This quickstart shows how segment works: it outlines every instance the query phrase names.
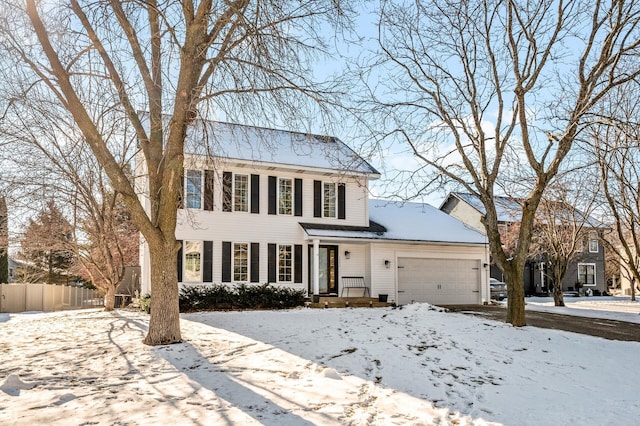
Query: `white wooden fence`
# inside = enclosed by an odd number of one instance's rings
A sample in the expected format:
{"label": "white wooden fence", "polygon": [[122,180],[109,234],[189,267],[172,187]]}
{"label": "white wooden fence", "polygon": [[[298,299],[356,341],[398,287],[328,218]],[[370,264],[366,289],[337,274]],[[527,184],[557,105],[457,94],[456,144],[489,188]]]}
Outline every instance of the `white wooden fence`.
{"label": "white wooden fence", "polygon": [[74,309],[103,306],[104,302],[104,298],[95,290],[91,290],[79,287],[75,287],[47,284],[0,284],[0,313],[14,313],[28,311],[43,311],[47,312]]}

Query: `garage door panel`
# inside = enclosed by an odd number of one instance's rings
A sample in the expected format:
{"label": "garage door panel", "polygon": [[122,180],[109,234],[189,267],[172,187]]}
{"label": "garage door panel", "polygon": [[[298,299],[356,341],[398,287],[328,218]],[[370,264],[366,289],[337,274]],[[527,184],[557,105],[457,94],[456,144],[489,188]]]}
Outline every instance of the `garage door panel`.
{"label": "garage door panel", "polygon": [[426,302],[434,304],[474,304],[479,302],[480,274],[479,261],[466,259],[436,259],[414,258],[398,258],[398,303],[403,304],[414,302]]}

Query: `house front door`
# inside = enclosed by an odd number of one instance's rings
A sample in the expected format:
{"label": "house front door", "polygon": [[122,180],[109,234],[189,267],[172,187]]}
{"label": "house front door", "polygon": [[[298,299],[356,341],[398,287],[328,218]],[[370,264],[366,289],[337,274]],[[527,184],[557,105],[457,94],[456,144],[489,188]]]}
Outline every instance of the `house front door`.
{"label": "house front door", "polygon": [[[338,246],[326,245],[319,245],[319,294],[324,295],[338,295]],[[313,246],[309,246],[309,269],[310,273],[309,280],[309,294],[313,294],[313,276],[314,278]]]}

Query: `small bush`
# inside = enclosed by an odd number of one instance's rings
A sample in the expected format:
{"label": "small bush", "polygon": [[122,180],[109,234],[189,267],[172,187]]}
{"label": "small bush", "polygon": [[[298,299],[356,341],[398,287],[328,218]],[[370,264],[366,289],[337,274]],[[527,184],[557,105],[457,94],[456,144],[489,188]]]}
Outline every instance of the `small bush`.
{"label": "small bush", "polygon": [[275,287],[268,284],[256,285],[250,285],[242,284],[234,288],[219,284],[213,285],[187,286],[181,287],[179,298],[180,312],[211,310],[252,309],[285,309],[304,305],[305,296],[303,291],[285,287]]}
{"label": "small bush", "polygon": [[140,309],[148,314],[150,314],[151,306],[151,295],[149,294],[144,294],[146,295],[142,295],[139,299]]}

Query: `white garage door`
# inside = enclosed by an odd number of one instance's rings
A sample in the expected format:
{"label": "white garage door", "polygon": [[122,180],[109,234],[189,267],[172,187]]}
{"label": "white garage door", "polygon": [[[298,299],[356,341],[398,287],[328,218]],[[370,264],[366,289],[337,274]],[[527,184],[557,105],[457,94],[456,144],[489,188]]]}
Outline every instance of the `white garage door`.
{"label": "white garage door", "polygon": [[440,259],[404,258],[398,258],[398,304],[405,304],[416,302],[426,302],[437,305],[454,304],[480,304],[480,264],[479,260],[455,259]]}

